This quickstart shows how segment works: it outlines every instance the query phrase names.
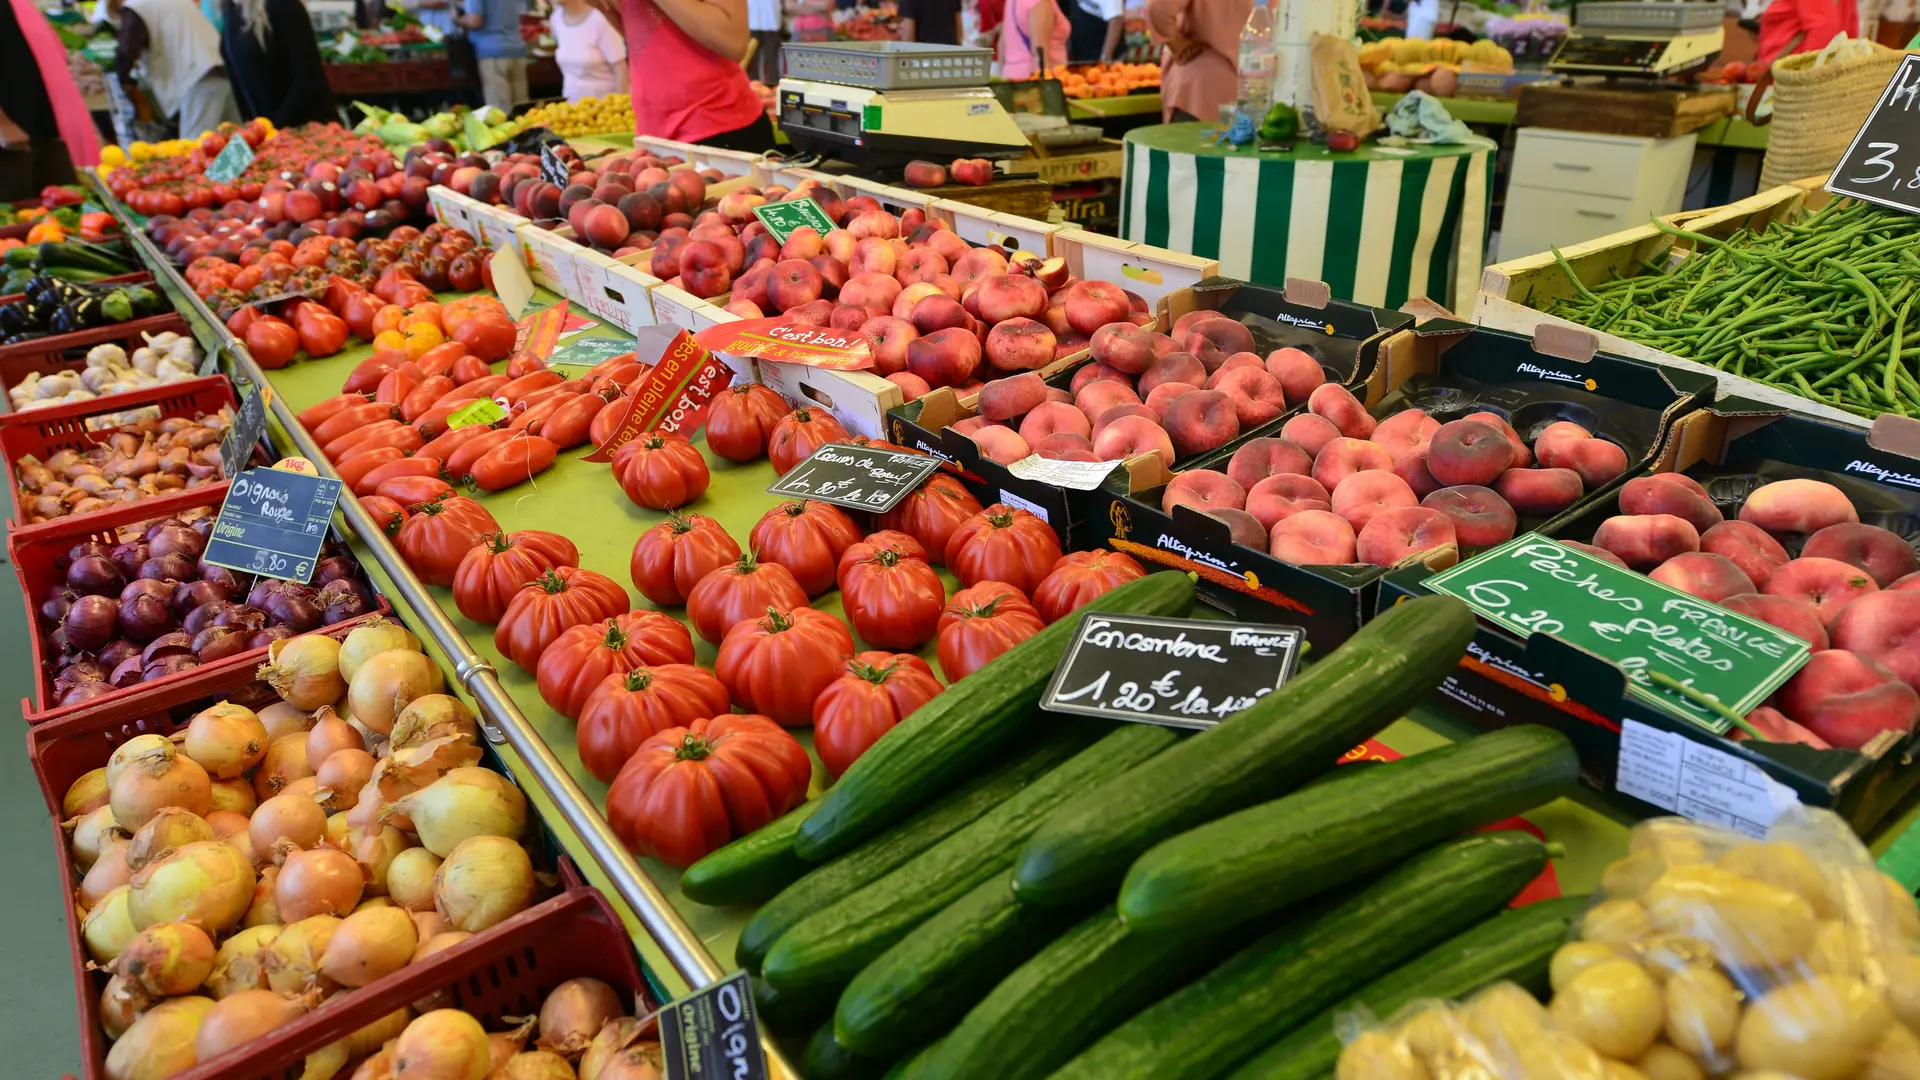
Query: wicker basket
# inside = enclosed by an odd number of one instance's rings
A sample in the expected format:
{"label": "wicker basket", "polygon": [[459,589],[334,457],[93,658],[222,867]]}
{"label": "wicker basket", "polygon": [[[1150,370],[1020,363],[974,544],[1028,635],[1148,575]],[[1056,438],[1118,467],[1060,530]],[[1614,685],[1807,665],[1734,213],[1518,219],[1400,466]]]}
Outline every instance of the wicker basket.
{"label": "wicker basket", "polygon": [[1771,65],[1774,88],[1771,130],[1760,183],[1761,190],[1833,169],[1905,55],[1902,51],[1875,45],[1872,55],[1814,66],[1818,53],[1805,53],[1784,58]]}

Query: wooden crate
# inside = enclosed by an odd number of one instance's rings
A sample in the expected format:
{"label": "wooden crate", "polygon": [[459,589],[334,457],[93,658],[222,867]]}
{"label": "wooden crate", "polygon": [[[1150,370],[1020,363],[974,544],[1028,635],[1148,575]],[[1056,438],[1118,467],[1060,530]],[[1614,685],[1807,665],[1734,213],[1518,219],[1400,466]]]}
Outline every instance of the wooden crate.
{"label": "wooden crate", "polygon": [[917,190],[930,198],[960,202],[997,213],[1043,221],[1047,220],[1051,206],[1051,184],[1037,177],[1031,179],[998,181],[985,186],[953,184]]}
{"label": "wooden crate", "polygon": [[1597,87],[1532,84],[1521,89],[1513,127],[1539,127],[1638,137],[1671,138],[1698,131],[1736,111],[1734,90],[1610,90]]}

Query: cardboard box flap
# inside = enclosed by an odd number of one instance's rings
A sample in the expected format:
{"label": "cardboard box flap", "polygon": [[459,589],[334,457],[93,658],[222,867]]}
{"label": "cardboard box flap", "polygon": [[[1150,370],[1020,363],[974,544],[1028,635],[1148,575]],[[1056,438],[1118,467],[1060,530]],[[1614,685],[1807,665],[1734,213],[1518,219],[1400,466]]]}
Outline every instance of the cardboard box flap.
{"label": "cardboard box flap", "polygon": [[1920,419],[1888,413],[1884,413],[1875,419],[1869,430],[1868,444],[1877,450],[1911,459],[1920,459]]}
{"label": "cardboard box flap", "polygon": [[1598,338],[1591,333],[1551,324],[1536,326],[1533,337],[1533,347],[1538,352],[1582,364],[1589,362],[1598,351]]}
{"label": "cardboard box flap", "polygon": [[1332,299],[1331,288],[1324,282],[1302,278],[1288,277],[1285,282],[1283,294],[1288,302],[1296,305],[1324,310]]}

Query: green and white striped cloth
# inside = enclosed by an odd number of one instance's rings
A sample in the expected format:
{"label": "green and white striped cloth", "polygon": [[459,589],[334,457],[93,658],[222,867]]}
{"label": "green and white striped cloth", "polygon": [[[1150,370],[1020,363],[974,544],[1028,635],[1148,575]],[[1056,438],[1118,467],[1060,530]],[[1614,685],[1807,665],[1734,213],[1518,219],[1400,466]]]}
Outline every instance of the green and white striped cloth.
{"label": "green and white striped cloth", "polygon": [[1125,239],[1219,260],[1222,275],[1279,286],[1289,277],[1325,281],[1336,298],[1395,309],[1411,296],[1426,296],[1464,315],[1477,295],[1489,217],[1493,142],[1480,138],[1458,145],[1389,148],[1370,143],[1354,153],[1335,154],[1303,140],[1290,155],[1214,146],[1215,124],[1196,122],[1146,127],[1128,131],[1121,232]]}

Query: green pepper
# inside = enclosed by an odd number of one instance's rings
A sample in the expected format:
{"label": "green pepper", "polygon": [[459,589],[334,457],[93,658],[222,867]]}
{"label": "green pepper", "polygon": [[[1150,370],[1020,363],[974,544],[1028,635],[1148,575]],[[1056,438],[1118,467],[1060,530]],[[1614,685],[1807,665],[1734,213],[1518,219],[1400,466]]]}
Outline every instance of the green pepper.
{"label": "green pepper", "polygon": [[120,289],[112,292],[102,299],[100,310],[105,319],[112,323],[121,323],[133,319],[133,303],[128,290]]}

